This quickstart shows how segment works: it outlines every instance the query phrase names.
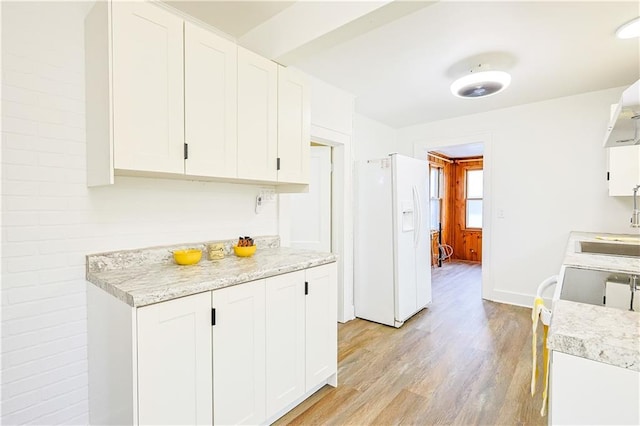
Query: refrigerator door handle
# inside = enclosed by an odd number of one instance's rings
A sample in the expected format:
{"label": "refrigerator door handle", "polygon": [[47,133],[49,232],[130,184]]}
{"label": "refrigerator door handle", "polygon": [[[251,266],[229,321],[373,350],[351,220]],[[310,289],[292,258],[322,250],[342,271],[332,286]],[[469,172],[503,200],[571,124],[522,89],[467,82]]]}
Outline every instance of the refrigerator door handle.
{"label": "refrigerator door handle", "polygon": [[414,247],[418,247],[419,237],[420,239],[421,230],[422,214],[419,194],[416,186],[414,185],[412,188],[413,193],[414,211],[418,214],[414,214],[415,221],[418,222],[414,226]]}

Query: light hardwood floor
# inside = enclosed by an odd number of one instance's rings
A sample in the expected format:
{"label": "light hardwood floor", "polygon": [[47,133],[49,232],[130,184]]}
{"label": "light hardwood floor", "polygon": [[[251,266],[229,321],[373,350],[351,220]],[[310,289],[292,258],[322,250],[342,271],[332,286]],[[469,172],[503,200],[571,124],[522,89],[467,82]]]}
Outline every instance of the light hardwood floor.
{"label": "light hardwood floor", "polygon": [[433,268],[433,303],[397,329],[358,319],[339,325],[339,385],[336,389],[326,386],[279,420],[276,424],[394,425],[399,424],[429,425],[433,424],[488,425],[546,424],[546,419],[539,415],[541,398],[539,389],[534,400],[530,395],[531,354],[530,309],[481,300],[481,268],[479,264],[461,263],[446,263],[443,268]]}

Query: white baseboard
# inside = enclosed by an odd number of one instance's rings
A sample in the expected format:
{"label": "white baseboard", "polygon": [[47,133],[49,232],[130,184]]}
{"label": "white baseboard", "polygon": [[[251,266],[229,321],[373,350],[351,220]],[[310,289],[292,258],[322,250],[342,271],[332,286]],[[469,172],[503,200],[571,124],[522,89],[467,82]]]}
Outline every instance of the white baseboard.
{"label": "white baseboard", "polygon": [[[495,302],[508,304],[528,308],[532,308],[534,303],[535,295],[531,294],[527,294],[508,291],[500,290],[493,290],[491,298],[487,299]],[[545,305],[551,309],[552,303],[552,299],[548,298],[544,298]]]}
{"label": "white baseboard", "polygon": [[345,308],[345,312],[343,313],[343,317],[338,320],[338,322],[343,323],[345,323],[352,320],[356,318],[355,315],[355,310],[354,305],[350,305]]}

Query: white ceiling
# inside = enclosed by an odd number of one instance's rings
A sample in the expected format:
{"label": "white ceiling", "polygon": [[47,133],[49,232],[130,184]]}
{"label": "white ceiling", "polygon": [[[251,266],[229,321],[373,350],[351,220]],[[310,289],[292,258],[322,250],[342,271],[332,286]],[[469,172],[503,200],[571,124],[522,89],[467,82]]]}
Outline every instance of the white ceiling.
{"label": "white ceiling", "polygon": [[189,15],[196,17],[202,21],[234,37],[238,38],[245,34],[250,30],[263,23],[295,3],[295,1],[199,1],[175,0],[164,2]]}
{"label": "white ceiling", "polygon": [[[356,95],[357,112],[393,127],[400,127],[597,90],[629,85],[640,78],[640,39],[619,40],[614,37],[615,28],[640,14],[638,2],[584,1],[494,1],[473,1],[409,2],[378,2],[357,14],[353,12],[353,2],[344,2],[345,14],[351,13],[349,23],[337,20],[320,31],[313,25],[320,2],[295,2],[297,9],[294,14],[291,2],[278,2],[267,7],[261,2],[192,2],[192,11],[182,8],[188,13],[235,36],[243,46],[242,34],[248,34],[261,41],[261,45],[247,46],[286,65],[292,65],[320,79]],[[512,74],[512,85],[502,93],[483,99],[462,99],[451,96],[449,84],[479,62]],[[287,30],[314,27],[313,39],[296,34],[297,43],[287,39]],[[327,1],[325,6],[333,11],[322,19],[341,15],[335,11],[340,3]],[[305,4],[315,7],[316,13],[303,15]],[[267,45],[271,36],[278,49],[269,49]],[[292,15],[290,26],[282,17]],[[224,16],[235,7],[235,15]],[[208,10],[197,15],[195,8]],[[222,24],[214,24],[211,14]],[[305,18],[309,24],[300,23]]]}
{"label": "white ceiling", "polygon": [[440,148],[436,148],[434,152],[442,154],[447,157],[453,159],[475,157],[483,156],[484,152],[484,143],[469,143],[471,144],[456,145]]}

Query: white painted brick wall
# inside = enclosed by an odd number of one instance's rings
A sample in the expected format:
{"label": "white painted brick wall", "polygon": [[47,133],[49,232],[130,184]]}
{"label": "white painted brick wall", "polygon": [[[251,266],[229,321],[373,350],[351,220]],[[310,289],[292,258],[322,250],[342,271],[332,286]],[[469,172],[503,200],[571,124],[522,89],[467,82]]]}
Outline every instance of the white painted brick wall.
{"label": "white painted brick wall", "polygon": [[254,213],[254,201],[259,189],[255,186],[134,178],[117,178],[114,187],[86,188],[83,24],[91,3],[54,2],[2,2],[2,402],[2,424],[87,424],[88,418],[86,307],[84,257],[88,253],[201,240],[277,233],[277,205],[268,205],[259,216]]}

